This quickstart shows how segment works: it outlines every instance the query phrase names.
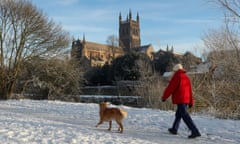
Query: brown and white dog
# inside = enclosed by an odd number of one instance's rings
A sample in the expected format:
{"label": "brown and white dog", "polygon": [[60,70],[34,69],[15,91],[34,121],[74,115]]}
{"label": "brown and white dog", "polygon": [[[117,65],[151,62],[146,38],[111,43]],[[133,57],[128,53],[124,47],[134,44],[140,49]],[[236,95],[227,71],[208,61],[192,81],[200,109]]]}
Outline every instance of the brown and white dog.
{"label": "brown and white dog", "polygon": [[115,120],[119,126],[118,130],[121,134],[123,131],[123,127],[122,120],[126,117],[127,117],[128,112],[124,110],[116,107],[107,107],[111,104],[107,102],[101,102],[99,105],[100,109],[99,113],[100,117],[100,121],[99,122],[96,126],[97,127],[105,121],[108,121],[109,122],[109,126],[108,130],[110,131],[112,126],[112,120]]}

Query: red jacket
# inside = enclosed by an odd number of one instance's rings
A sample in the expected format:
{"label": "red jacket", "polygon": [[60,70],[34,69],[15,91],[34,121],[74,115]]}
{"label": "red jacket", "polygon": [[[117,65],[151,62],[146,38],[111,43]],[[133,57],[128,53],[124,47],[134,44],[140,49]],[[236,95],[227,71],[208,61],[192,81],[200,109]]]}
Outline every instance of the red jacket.
{"label": "red jacket", "polygon": [[165,100],[171,95],[172,95],[172,103],[175,104],[185,104],[192,105],[192,107],[194,102],[192,94],[192,89],[190,80],[185,71],[180,69],[176,72],[175,73],[170,81],[163,94],[162,99]]}

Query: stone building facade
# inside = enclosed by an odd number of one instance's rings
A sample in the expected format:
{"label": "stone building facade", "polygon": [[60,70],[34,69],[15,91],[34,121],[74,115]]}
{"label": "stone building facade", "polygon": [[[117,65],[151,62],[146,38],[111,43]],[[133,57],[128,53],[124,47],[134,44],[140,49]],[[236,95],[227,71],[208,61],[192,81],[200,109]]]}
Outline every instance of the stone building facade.
{"label": "stone building facade", "polygon": [[107,63],[111,63],[112,60],[120,56],[122,56],[130,52],[131,51],[135,51],[147,54],[152,60],[153,58],[153,48],[151,44],[142,46],[141,47],[140,29],[140,21],[139,14],[137,14],[136,19],[137,20],[133,20],[131,11],[130,10],[126,20],[122,20],[122,17],[120,12],[119,19],[119,46],[115,46],[86,41],[85,37],[84,35],[82,40],[76,39],[78,40],[73,40],[72,45],[71,57],[73,57],[79,59],[82,63],[87,64],[91,66],[102,66]]}
{"label": "stone building facade", "polygon": [[84,37],[83,40],[74,40],[72,44],[72,47],[71,56],[80,60],[82,63],[87,64],[93,67],[94,66],[102,66],[107,63],[111,63],[112,60],[117,57],[124,55],[124,52],[122,48],[118,47],[111,46],[109,45],[101,44],[93,42],[86,41]]}
{"label": "stone building facade", "polygon": [[137,14],[136,20],[134,20],[132,19],[132,15],[131,10],[128,15],[126,20],[122,20],[122,17],[120,12],[119,19],[119,43],[120,47],[124,48],[125,53],[126,52],[129,52],[131,49],[138,48],[141,46],[140,33],[139,14]]}

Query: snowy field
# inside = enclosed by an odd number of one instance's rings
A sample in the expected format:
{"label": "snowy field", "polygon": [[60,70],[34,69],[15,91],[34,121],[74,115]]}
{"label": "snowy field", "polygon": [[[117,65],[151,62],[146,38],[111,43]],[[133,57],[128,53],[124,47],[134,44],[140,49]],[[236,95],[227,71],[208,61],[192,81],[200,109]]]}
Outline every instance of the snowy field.
{"label": "snowy field", "polygon": [[213,117],[195,114],[191,116],[201,132],[202,137],[194,139],[188,139],[187,137],[190,133],[184,123],[182,123],[179,131],[179,135],[171,135],[166,131],[172,124],[174,117],[174,112],[170,111],[164,111],[149,109],[143,109],[120,106],[128,111],[129,115],[124,121],[124,130],[123,134],[118,133],[116,124],[114,121],[112,131],[107,131],[108,124],[105,123],[98,128],[94,128],[99,119],[98,113],[99,109],[97,104],[69,103],[65,102],[53,101],[10,100],[8,101],[0,101],[0,143],[3,144],[217,144],[240,144],[240,121],[234,120],[222,120],[213,118]]}

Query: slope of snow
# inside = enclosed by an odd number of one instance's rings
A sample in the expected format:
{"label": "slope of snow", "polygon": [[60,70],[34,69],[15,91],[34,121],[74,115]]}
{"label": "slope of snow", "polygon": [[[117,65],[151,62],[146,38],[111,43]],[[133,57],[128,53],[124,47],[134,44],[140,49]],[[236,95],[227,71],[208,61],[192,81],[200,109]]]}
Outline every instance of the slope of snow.
{"label": "slope of snow", "polygon": [[218,143],[235,144],[240,143],[240,121],[234,120],[226,120],[216,119],[212,117],[201,115],[192,115],[192,117],[202,134],[202,137],[194,139],[188,139],[187,137],[190,133],[184,123],[181,123],[181,126],[179,130],[179,135],[171,135],[166,131],[172,124],[174,117],[174,112],[170,111],[164,111],[141,108],[143,109],[121,106],[130,113],[124,121],[124,130],[123,134],[117,133],[117,126],[114,121],[112,131],[107,131],[108,123],[104,123],[98,128],[95,127],[99,119],[98,113],[99,109],[97,104],[69,103],[65,102],[53,101],[11,100],[8,101],[0,101],[0,144],[7,144],[70,144],[148,144],[155,144],[159,143],[164,144],[203,144],[201,143],[212,144]]}

